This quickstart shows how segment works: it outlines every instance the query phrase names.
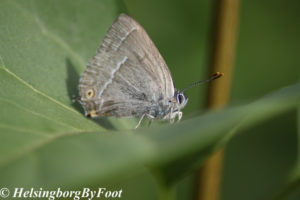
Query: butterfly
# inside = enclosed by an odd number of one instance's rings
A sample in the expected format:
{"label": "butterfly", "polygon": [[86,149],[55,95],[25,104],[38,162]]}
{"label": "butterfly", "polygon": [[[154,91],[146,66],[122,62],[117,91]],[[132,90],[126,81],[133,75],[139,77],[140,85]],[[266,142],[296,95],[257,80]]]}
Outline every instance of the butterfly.
{"label": "butterfly", "polygon": [[172,123],[177,117],[178,121],[182,118],[181,110],[187,104],[188,99],[184,94],[185,90],[195,85],[215,79],[223,75],[220,73],[216,73],[208,80],[197,82],[183,90],[179,90],[175,89],[171,74],[163,58],[154,44],[142,26],[135,20],[131,17],[125,14],[121,14],[108,30],[94,57],[89,62],[80,78],[79,86],[79,101],[83,107],[87,117],[103,117],[107,116],[122,117],[136,117],[140,119],[136,127],[137,128],[145,117],[151,121],[155,119],[168,120]]}

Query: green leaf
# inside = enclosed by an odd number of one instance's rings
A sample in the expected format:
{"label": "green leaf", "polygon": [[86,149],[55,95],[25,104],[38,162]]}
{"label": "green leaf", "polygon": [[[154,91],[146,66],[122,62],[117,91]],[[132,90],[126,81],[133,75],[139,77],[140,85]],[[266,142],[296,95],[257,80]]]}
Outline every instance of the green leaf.
{"label": "green leaf", "polygon": [[[120,128],[122,122],[112,119],[96,121],[89,120],[83,116],[81,108],[72,103],[72,95],[77,94],[78,75],[83,71],[85,64],[95,51],[107,29],[120,12],[122,7],[118,1],[65,1],[61,2],[45,1],[8,1],[1,1],[0,24],[0,83],[1,87],[0,94],[0,186],[13,187],[17,186],[28,187],[40,186],[49,187],[73,187],[95,183],[106,183],[121,179],[124,175],[144,170],[145,165],[160,174],[164,182],[171,183],[200,163],[215,150],[226,143],[237,131],[296,107],[300,99],[300,83],[281,90],[254,103],[238,107],[229,108],[190,119],[171,125],[154,126],[149,128],[141,128],[135,131],[131,130],[111,131],[104,127],[115,127]],[[135,127],[128,123],[123,126]]]}

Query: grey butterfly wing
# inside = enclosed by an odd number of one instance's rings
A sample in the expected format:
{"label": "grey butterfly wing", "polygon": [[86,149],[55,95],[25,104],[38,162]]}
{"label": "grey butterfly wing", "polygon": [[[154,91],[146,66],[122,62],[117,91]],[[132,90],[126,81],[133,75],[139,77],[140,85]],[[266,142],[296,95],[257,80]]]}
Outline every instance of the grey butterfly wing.
{"label": "grey butterfly wing", "polygon": [[[97,51],[96,56],[90,61],[81,77],[79,87],[81,100],[86,112],[97,111],[97,115],[105,115],[121,117],[124,116],[140,116],[144,109],[152,103],[150,102],[156,102],[163,98],[171,98],[174,94],[174,87],[171,75],[165,62],[157,49],[143,28],[133,19],[125,14],[121,14],[117,20],[111,26]],[[94,92],[93,96],[87,96],[87,92],[92,89]]]}

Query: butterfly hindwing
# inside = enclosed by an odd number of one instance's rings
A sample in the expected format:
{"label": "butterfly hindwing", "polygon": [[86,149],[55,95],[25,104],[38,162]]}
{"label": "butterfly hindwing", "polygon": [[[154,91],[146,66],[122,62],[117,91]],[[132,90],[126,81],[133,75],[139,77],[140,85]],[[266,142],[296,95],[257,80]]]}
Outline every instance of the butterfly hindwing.
{"label": "butterfly hindwing", "polygon": [[[95,109],[99,115],[122,116],[139,116],[151,102],[155,102],[162,98],[171,98],[174,94],[174,88],[172,78],[168,68],[165,62],[157,49],[143,28],[133,19],[125,14],[121,14],[117,20],[113,24],[107,32],[106,35],[97,51],[97,53],[91,60],[87,66],[81,78],[79,87],[80,91],[81,100],[85,106],[85,110]],[[94,92],[92,98],[86,98],[87,92],[92,89]]]}

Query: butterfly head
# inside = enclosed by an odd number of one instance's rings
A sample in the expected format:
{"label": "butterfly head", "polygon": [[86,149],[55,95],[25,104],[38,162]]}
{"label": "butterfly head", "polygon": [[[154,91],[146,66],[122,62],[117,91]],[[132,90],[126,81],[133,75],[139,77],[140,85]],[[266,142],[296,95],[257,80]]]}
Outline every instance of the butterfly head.
{"label": "butterfly head", "polygon": [[175,91],[174,98],[174,103],[175,101],[179,110],[183,108],[187,104],[188,100],[188,99],[184,94],[182,91]]}
{"label": "butterfly head", "polygon": [[196,82],[190,85],[182,90],[178,91],[176,90],[172,101],[176,106],[176,110],[174,111],[179,111],[187,104],[188,100],[188,98],[184,95],[184,91],[186,91],[186,90],[201,84],[206,83],[221,77],[222,75],[223,77],[223,73],[218,72],[214,74],[209,78],[209,79],[201,81]]}

